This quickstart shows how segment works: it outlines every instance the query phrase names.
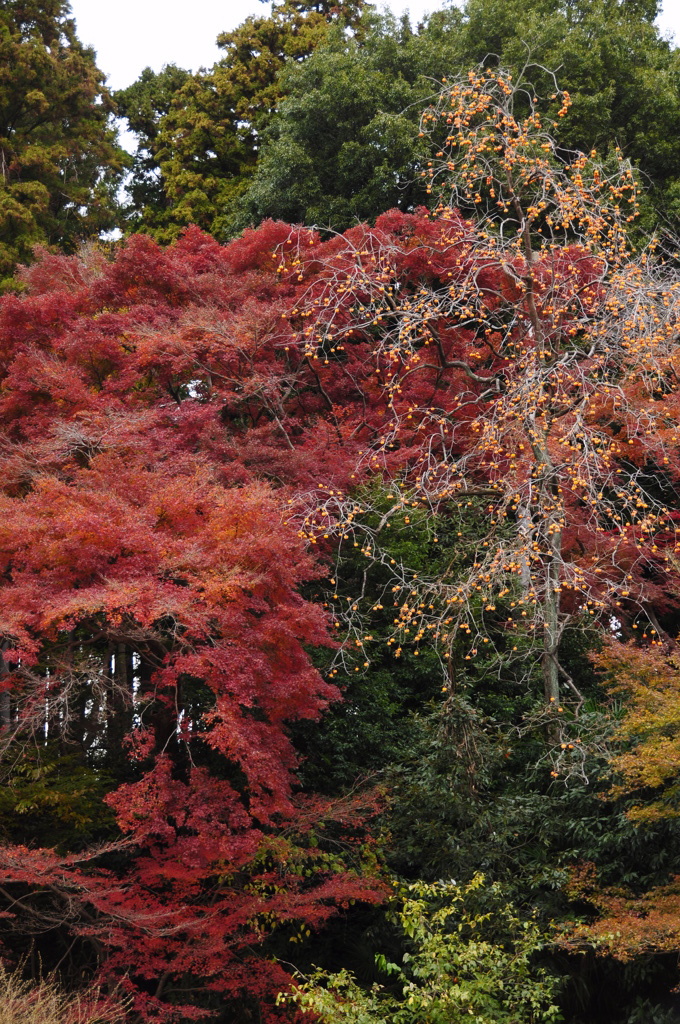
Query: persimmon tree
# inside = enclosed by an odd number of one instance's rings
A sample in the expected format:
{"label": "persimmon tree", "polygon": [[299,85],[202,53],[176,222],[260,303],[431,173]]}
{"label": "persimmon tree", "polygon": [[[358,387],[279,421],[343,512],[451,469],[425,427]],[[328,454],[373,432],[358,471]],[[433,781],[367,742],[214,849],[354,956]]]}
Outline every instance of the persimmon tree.
{"label": "persimmon tree", "polygon": [[[349,369],[354,353],[362,349],[371,366],[366,406],[381,407],[382,421],[361,452],[360,468],[385,480],[395,499],[386,512],[371,520],[371,498],[332,490],[306,500],[300,531],[316,542],[322,537],[354,538],[369,559],[381,559],[381,531],[407,527],[415,509],[426,510],[434,544],[437,516],[462,517],[482,501],[489,523],[463,576],[424,578],[398,565],[385,595],[395,607],[394,652],[432,636],[447,651],[462,632],[469,637],[467,660],[494,642],[507,663],[517,648],[513,633],[534,636],[546,703],[558,705],[563,684],[578,709],[582,697],[558,658],[564,626],[577,621],[633,620],[646,613],[652,643],[660,630],[656,615],[675,605],[674,515],[666,499],[677,471],[676,343],[680,292],[676,275],[648,251],[633,255],[625,233],[636,207],[634,177],[622,158],[605,168],[579,152],[564,160],[536,109],[532,90],[496,72],[477,72],[443,89],[439,101],[423,115],[422,132],[433,136],[434,157],[422,173],[441,198],[433,218],[379,219],[375,231],[346,232],[329,255],[281,248],[282,274],[295,264],[302,275],[319,266],[295,312],[306,357],[321,370],[332,361]],[[569,96],[557,93],[559,118],[569,109]]]}

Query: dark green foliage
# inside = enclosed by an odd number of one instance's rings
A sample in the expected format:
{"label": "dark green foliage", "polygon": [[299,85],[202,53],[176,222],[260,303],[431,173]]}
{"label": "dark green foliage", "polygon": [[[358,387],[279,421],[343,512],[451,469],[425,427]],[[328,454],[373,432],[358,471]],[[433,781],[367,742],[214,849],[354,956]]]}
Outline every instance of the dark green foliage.
{"label": "dark green foliage", "polygon": [[287,95],[265,136],[262,156],[242,209],[243,223],[274,217],[343,230],[358,221],[371,220],[390,207],[408,210],[426,201],[425,187],[415,178],[415,169],[425,154],[416,134],[419,116],[436,86],[435,81],[456,63],[458,11],[437,14],[427,31],[415,33],[405,18],[365,16],[365,33],[358,41],[336,33],[301,67],[290,66],[281,76]]}
{"label": "dark green foliage", "polygon": [[210,69],[191,74],[169,65],[158,75],[146,68],[138,82],[116,94],[120,110],[139,139],[126,217],[129,229],[146,231],[164,243],[175,239],[186,225],[196,223],[221,239],[233,233],[233,208],[247,187],[259,156],[262,130],[278,106],[285,88],[278,75],[286,64],[304,62],[325,37],[330,24],[356,25],[362,0],[350,0],[336,5],[277,0],[270,14],[250,17],[234,30],[217,37],[225,55]]}
{"label": "dark green foliage", "polygon": [[603,755],[596,752],[608,723],[602,709],[585,710],[580,718],[584,747],[589,739],[593,752],[586,751],[581,774],[552,776],[552,762],[541,731],[516,729],[482,718],[467,699],[449,698],[441,709],[423,724],[410,758],[388,772],[392,802],[384,824],[387,857],[396,870],[411,877],[468,879],[478,870],[515,888],[517,900],[538,901],[547,916],[566,909],[568,903],[562,891],[569,865],[585,861],[596,863],[604,884],[620,884],[642,889],[663,882],[678,868],[678,824],[668,820],[640,830],[624,816],[631,799],[612,803],[600,799],[610,786],[611,774]]}
{"label": "dark green foliage", "polygon": [[[392,564],[404,564],[423,576],[436,576],[446,570],[454,580],[472,555],[483,512],[476,501],[462,521],[430,520],[423,510],[410,509],[379,535],[383,561],[367,562],[360,544],[363,529],[375,529],[394,498],[378,488],[361,496],[369,501],[374,511],[356,524],[356,531],[342,543],[336,555],[331,590],[324,593],[315,588],[313,594],[333,611],[343,646],[338,656],[316,654],[325,660],[324,668],[343,692],[343,701],[332,705],[319,722],[295,724],[296,742],[306,757],[301,776],[306,788],[336,794],[360,781],[384,782],[386,768],[402,761],[423,742],[422,712],[440,701],[452,668],[433,643],[422,642],[416,652],[409,644],[399,645],[394,641],[395,621],[404,593],[394,587]],[[459,651],[453,661],[460,663]]]}
{"label": "dark green foliage", "polygon": [[13,761],[2,765],[0,793],[0,840],[4,843],[52,847],[64,852],[83,849],[92,843],[102,842],[118,835],[113,813],[102,800],[115,783],[105,772],[89,764],[75,743],[68,746],[58,740],[36,744],[35,739],[25,744],[19,760],[13,750]]}
{"label": "dark green foliage", "polygon": [[126,119],[130,130],[136,134],[138,144],[127,189],[129,196],[128,225],[133,231],[137,227],[151,231],[170,215],[171,202],[167,193],[164,178],[157,159],[158,137],[162,120],[170,111],[173,100],[190,77],[190,73],[174,65],[166,65],[159,74],[146,67],[137,81],[127,88],[116,92],[116,101],[119,115]]}
{"label": "dark green foliage", "polygon": [[379,783],[384,780],[384,769],[394,761],[404,757],[420,731],[420,724],[410,718],[439,687],[438,667],[432,658],[415,659],[409,653],[397,667],[389,663],[388,656],[375,662],[370,671],[347,676],[340,683],[343,693],[343,701],[333,706],[318,724],[301,724],[294,727],[297,745],[303,753],[302,780],[311,790],[335,794],[342,792],[357,784]]}

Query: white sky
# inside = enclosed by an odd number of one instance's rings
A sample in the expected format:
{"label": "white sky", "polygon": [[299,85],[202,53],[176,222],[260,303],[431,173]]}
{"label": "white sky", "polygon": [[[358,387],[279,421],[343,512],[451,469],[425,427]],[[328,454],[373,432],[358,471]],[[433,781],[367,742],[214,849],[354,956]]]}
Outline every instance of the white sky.
{"label": "white sky", "polygon": [[[221,54],[214,42],[218,33],[237,27],[249,14],[265,14],[269,5],[258,0],[128,0],[117,0],[113,3],[104,3],[100,0],[71,0],[71,5],[77,24],[79,38],[97,51],[99,68],[108,75],[108,85],[113,89],[122,88],[132,83],[147,65],[158,72],[164,64],[173,63],[191,70],[212,65]],[[385,5],[397,15],[408,9],[414,23],[424,14],[447,5],[441,0],[389,0]],[[664,31],[672,31],[680,44],[680,0],[666,0],[660,24]]]}

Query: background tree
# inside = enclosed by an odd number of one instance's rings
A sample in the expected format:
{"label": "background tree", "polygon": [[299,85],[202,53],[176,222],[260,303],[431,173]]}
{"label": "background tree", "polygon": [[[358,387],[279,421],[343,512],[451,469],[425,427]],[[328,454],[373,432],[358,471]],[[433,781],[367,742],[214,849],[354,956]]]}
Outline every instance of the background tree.
{"label": "background tree", "polygon": [[168,242],[186,223],[196,223],[223,239],[269,216],[342,230],[361,220],[372,220],[394,205],[408,212],[428,199],[419,176],[425,154],[414,132],[421,109],[443,76],[453,78],[472,65],[503,66],[520,75],[527,64],[544,113],[549,111],[553,82],[540,68],[556,71],[559,85],[573,96],[570,110],[560,123],[558,143],[562,149],[588,152],[595,147],[605,159],[619,148],[640,171],[645,186],[644,223],[675,225],[680,107],[677,48],[661,37],[654,23],[657,4],[606,0],[531,0],[527,3],[471,0],[463,6],[436,12],[414,30],[407,21],[379,16],[360,3],[327,8],[322,5],[275,3],[271,17],[251,18],[219,39],[227,54],[210,71],[192,75],[169,68],[157,75],[147,70],[136,84],[116,94],[120,109],[140,138],[127,215],[128,223]]}
{"label": "background tree", "polygon": [[110,122],[113,107],[92,51],[79,43],[66,1],[59,0],[7,1],[0,12],[0,217],[0,283],[4,288],[11,282],[17,262],[29,259],[34,245],[42,243],[73,251],[80,241],[112,227],[115,222],[115,195],[126,156],[116,143],[115,131]]}
{"label": "background tree", "polygon": [[538,66],[557,71],[558,84],[572,95],[572,106],[560,123],[557,140],[562,148],[588,152],[595,146],[604,159],[619,146],[644,177],[646,220],[674,224],[680,98],[677,85],[678,51],[660,36],[654,22],[656,5],[583,0],[566,4],[560,0],[500,3],[489,0],[471,0],[466,5],[436,12],[414,30],[407,23],[366,13],[359,36],[331,36],[303,66],[288,62],[280,72],[285,94],[265,131],[252,184],[244,197],[235,226],[256,223],[268,216],[343,230],[359,220],[373,220],[392,205],[408,211],[427,199],[418,174],[426,157],[414,134],[421,107],[443,76],[454,77],[477,63],[508,68],[517,76],[528,63],[537,65],[529,74],[546,113],[554,82]]}
{"label": "background tree", "polygon": [[147,67],[132,85],[116,93],[117,112],[126,119],[129,129],[137,136],[137,145],[130,176],[125,186],[128,196],[126,215],[127,226],[132,230],[144,227],[151,232],[171,215],[171,203],[157,158],[158,136],[162,120],[169,112],[177,93],[191,77],[190,73],[174,65],[167,65],[158,74]]}
{"label": "background tree", "polygon": [[414,33],[406,17],[399,22],[391,16],[364,15],[362,35],[349,38],[334,32],[303,66],[287,65],[280,77],[286,93],[266,131],[253,181],[241,205],[240,224],[257,223],[266,216],[343,230],[358,222],[372,219],[393,206],[407,211],[427,201],[426,191],[415,170],[424,154],[415,130],[420,111],[432,93],[434,80],[457,63],[457,28],[462,18],[456,9],[433,16],[427,28]]}
{"label": "background tree", "polygon": [[285,64],[303,62],[323,40],[331,24],[356,28],[363,1],[351,0],[336,5],[279,0],[268,16],[250,17],[235,30],[221,34],[216,41],[226,54],[209,70],[190,75],[175,68],[166,68],[156,76],[147,68],[138,82],[115,95],[121,111],[140,140],[130,191],[129,225],[143,229],[164,242],[176,238],[183,227],[194,222],[220,238],[229,237],[232,207],[245,188],[257,160],[263,128],[280,102],[283,89],[278,76]]}

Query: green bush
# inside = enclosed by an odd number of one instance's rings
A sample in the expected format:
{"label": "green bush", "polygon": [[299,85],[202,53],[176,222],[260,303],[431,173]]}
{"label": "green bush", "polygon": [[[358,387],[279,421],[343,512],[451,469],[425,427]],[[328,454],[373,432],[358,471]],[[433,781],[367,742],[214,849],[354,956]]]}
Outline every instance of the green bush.
{"label": "green bush", "polygon": [[390,980],[388,985],[362,989],[348,970],[333,974],[317,971],[281,999],[294,1001],[304,1011],[312,1011],[326,1024],[474,1024],[546,1024],[562,1020],[554,1000],[559,981],[536,961],[547,942],[534,920],[521,918],[498,884],[488,884],[482,875],[476,875],[466,886],[451,881],[428,884],[417,882],[407,887],[396,904],[392,919],[402,933],[404,950],[399,964],[378,955],[377,964]]}

